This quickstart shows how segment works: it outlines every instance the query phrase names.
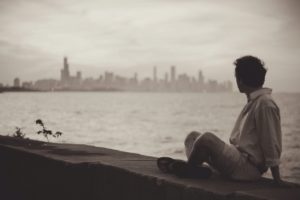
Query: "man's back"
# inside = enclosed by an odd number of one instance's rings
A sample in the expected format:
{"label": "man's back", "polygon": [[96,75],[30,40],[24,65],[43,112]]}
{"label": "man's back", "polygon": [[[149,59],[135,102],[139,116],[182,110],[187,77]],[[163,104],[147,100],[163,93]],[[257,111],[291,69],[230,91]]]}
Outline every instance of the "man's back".
{"label": "man's back", "polygon": [[259,166],[263,165],[269,167],[274,165],[278,165],[281,153],[281,136],[280,113],[279,109],[275,102],[271,96],[271,89],[266,88],[262,88],[253,92],[249,96],[249,101],[242,111],[238,118],[231,135],[230,139],[230,143],[236,146],[241,152],[246,154],[252,163]]}

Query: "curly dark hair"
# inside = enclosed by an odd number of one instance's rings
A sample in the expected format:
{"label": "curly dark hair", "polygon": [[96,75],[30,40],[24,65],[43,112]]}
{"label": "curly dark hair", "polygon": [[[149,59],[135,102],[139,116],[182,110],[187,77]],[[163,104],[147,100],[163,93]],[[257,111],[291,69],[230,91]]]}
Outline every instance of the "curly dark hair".
{"label": "curly dark hair", "polygon": [[258,58],[250,55],[249,55],[238,58],[234,63],[235,67],[235,75],[237,79],[242,81],[245,85],[252,87],[260,87],[264,84],[265,80],[265,76],[267,71],[265,67],[264,66],[264,62]]}

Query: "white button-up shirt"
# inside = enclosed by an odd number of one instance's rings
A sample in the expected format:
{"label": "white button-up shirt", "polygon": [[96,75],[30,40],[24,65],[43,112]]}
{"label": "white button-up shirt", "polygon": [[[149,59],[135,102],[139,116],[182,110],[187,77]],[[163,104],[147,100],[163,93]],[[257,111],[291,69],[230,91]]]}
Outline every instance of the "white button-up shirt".
{"label": "white button-up shirt", "polygon": [[280,110],[271,96],[272,89],[267,88],[262,88],[251,93],[249,96],[248,102],[243,109],[240,114],[233,129],[232,133],[230,137],[230,143],[234,145],[240,152],[245,153],[249,157],[250,161],[258,166],[263,166],[270,167],[274,166],[279,165],[282,148],[282,138],[280,116]]}

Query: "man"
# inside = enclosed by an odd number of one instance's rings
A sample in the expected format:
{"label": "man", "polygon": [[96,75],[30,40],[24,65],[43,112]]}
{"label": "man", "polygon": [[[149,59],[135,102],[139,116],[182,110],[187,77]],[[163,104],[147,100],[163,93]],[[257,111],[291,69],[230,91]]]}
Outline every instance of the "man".
{"label": "man", "polygon": [[185,175],[187,171],[193,170],[193,173],[202,173],[202,177],[208,177],[209,175],[206,168],[201,168],[197,171],[196,166],[200,166],[204,161],[218,171],[224,176],[234,180],[240,180],[249,181],[258,180],[270,167],[275,184],[286,185],[280,178],[279,167],[282,148],[280,113],[279,109],[271,95],[272,90],[268,88],[263,88],[266,72],[263,61],[253,56],[244,56],[234,61],[236,82],[240,92],[246,94],[248,101],[238,117],[230,137],[230,144],[226,144],[214,134],[207,132],[203,134],[196,132],[192,132],[186,137],[185,142],[186,153],[188,160],[187,164],[179,161],[174,164],[174,160],[163,158],[158,160],[159,167],[164,171],[174,170],[175,174],[178,172]]}
{"label": "man", "polygon": [[271,96],[272,89],[262,87],[265,80],[266,70],[262,61],[256,57],[250,56],[245,56],[237,59],[234,63],[235,65],[235,72],[236,82],[240,92],[246,94],[248,102],[241,112],[235,124],[230,137],[230,145],[225,143],[212,133],[206,133],[202,134],[195,132],[190,133],[185,140],[186,152],[188,159],[188,163],[197,165],[206,162],[225,176],[235,180],[258,180],[270,167],[275,184],[284,184],[280,177],[279,168],[282,145],[280,115],[280,110]]}

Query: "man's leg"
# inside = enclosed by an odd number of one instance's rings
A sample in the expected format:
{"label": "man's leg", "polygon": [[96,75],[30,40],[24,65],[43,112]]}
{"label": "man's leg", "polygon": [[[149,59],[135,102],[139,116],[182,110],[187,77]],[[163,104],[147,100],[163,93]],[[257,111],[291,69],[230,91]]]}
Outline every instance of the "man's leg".
{"label": "man's leg", "polygon": [[185,141],[186,151],[187,151],[188,163],[195,165],[199,165],[203,163],[204,162],[208,162],[212,159],[215,158],[222,153],[225,145],[225,143],[220,139],[212,133],[208,132],[207,132],[203,134],[196,132],[192,132],[186,137]]}

